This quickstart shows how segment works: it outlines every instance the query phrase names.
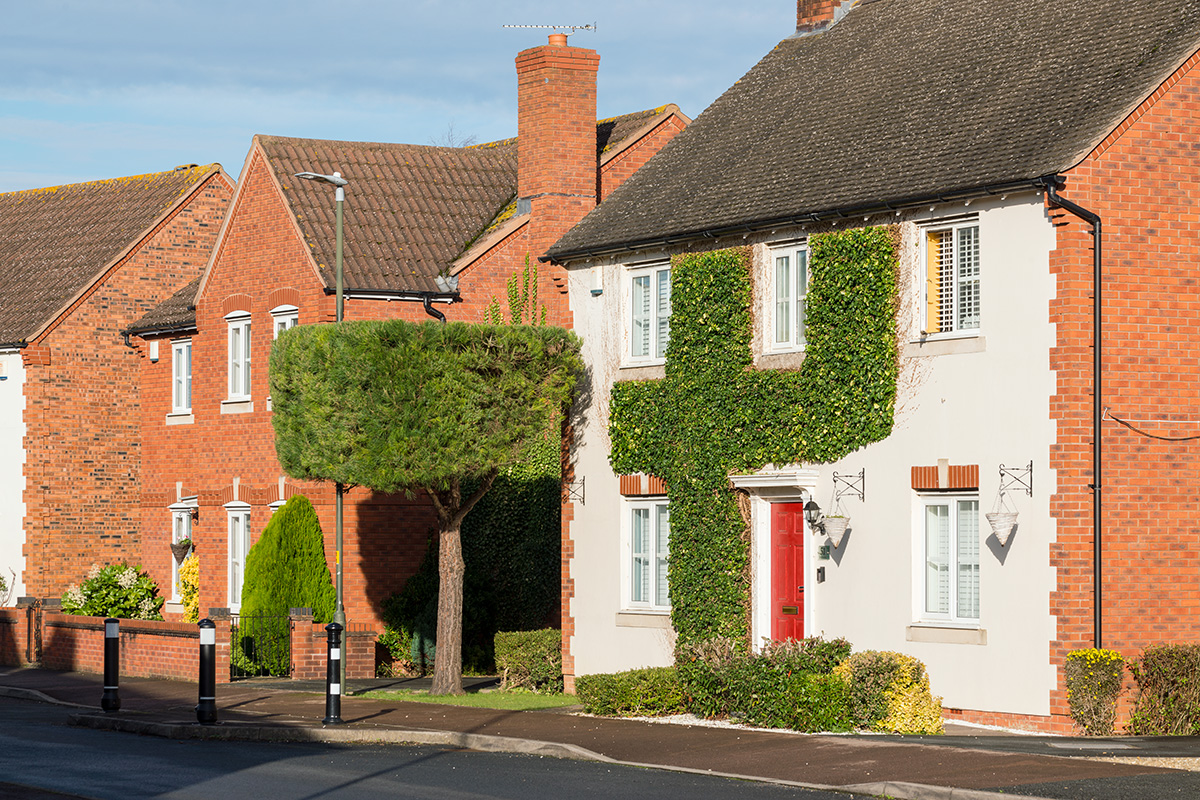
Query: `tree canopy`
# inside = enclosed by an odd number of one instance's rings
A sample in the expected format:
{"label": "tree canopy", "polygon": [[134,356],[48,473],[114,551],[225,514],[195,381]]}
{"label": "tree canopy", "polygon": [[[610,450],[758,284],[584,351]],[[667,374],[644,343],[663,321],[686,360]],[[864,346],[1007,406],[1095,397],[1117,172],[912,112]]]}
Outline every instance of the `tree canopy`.
{"label": "tree canopy", "polygon": [[[422,489],[430,496],[439,520],[439,600],[433,693],[460,693],[463,564],[460,530],[465,516],[490,487],[500,469],[519,460],[534,438],[555,426],[571,397],[581,366],[578,337],[558,327],[518,325],[416,324],[392,319],[297,327],[281,335],[271,352],[270,377],[277,454],[283,468],[293,477],[365,486],[382,493]],[[470,480],[471,496],[463,497],[462,482]]]}

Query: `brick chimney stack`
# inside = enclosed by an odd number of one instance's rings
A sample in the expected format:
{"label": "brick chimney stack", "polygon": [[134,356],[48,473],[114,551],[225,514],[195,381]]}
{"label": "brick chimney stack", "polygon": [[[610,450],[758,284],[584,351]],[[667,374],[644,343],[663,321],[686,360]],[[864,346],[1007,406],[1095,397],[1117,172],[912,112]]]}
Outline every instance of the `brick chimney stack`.
{"label": "brick chimney stack", "polygon": [[821,32],[833,24],[837,10],[843,3],[839,0],[797,0],[797,27],[796,32],[801,35]]}
{"label": "brick chimney stack", "polygon": [[520,52],[516,59],[518,82],[518,194],[520,212],[527,204],[530,211],[530,255],[534,260],[597,204],[597,183],[596,82],[599,60],[597,51],[568,46],[565,34],[550,35],[548,44]]}

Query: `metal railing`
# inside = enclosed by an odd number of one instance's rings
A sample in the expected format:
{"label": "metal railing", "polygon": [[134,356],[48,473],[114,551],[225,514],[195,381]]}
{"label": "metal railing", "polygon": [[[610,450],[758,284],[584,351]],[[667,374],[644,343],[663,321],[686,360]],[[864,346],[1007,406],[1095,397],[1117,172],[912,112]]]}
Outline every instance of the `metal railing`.
{"label": "metal railing", "polygon": [[291,672],[291,623],[288,615],[255,614],[251,615],[233,614],[231,618],[230,661],[230,679],[258,677],[288,677]]}

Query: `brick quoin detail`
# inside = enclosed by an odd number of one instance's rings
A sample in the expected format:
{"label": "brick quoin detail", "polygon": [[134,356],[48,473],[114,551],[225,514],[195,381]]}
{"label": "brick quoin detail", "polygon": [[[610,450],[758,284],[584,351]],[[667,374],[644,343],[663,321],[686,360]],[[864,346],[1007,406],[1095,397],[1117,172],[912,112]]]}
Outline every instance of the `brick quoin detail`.
{"label": "brick quoin detail", "polygon": [[[1194,55],[1079,165],[1067,173],[1063,196],[1099,214],[1104,222],[1104,407],[1154,433],[1173,436],[1194,434],[1200,390],[1200,331],[1194,323],[1200,313],[1200,242],[1194,234],[1200,219],[1200,172],[1192,142],[1200,141],[1200,84]],[[1108,421],[1103,425],[1103,645],[1131,658],[1150,644],[1200,641],[1200,524],[1195,515],[1195,482],[1200,456],[1195,444],[1147,439]],[[1050,404],[1057,432],[1050,465],[1056,472],[1057,491],[1050,500],[1058,534],[1051,546],[1051,563],[1058,575],[1058,589],[1050,598],[1050,612],[1057,620],[1057,638],[1051,642],[1051,662],[1059,671],[1058,685],[1050,698],[1055,730],[1069,714],[1061,668],[1069,651],[1093,646],[1092,475],[1092,239],[1089,226],[1059,209],[1047,209],[1058,234],[1049,264],[1059,290],[1050,311],[1058,336],[1049,361],[1057,377],[1057,391]]]}

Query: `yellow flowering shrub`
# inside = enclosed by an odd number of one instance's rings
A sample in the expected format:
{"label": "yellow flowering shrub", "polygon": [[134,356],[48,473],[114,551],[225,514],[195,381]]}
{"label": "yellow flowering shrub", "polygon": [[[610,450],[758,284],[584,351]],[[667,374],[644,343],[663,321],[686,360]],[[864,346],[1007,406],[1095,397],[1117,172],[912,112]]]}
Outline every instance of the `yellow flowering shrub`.
{"label": "yellow flowering shrub", "polygon": [[197,556],[193,550],[184,560],[179,567],[180,597],[185,610],[184,615],[185,621],[198,622],[199,599],[198,595],[199,575],[199,564]]}
{"label": "yellow flowering shrub", "polygon": [[940,734],[944,731],[941,698],[932,695],[926,670],[922,662],[909,655],[887,651],[864,651],[852,655],[834,669],[834,674],[842,677],[850,686],[851,710],[856,726],[878,731],[908,734]]}
{"label": "yellow flowering shrub", "polygon": [[1121,692],[1124,669],[1124,658],[1113,650],[1089,648],[1070,652],[1065,661],[1065,679],[1070,714],[1077,727],[1090,736],[1107,736],[1113,733],[1116,716],[1117,700]]}

